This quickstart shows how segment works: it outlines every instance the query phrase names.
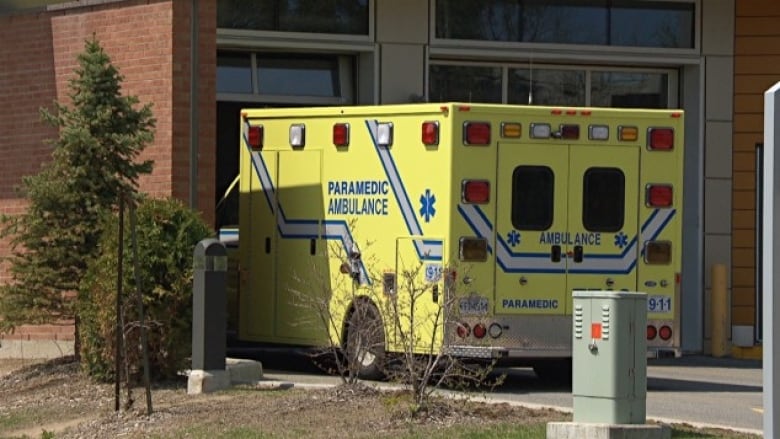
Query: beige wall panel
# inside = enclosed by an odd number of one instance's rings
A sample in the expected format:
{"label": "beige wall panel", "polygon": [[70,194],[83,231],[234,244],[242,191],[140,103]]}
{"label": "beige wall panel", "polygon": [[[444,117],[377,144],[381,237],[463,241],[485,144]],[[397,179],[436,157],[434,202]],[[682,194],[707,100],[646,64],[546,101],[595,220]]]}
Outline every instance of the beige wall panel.
{"label": "beige wall panel", "polygon": [[732,156],[731,140],[732,124],[729,122],[706,122],[705,150],[705,177],[712,178],[728,178],[732,176],[731,154]]}
{"label": "beige wall panel", "polygon": [[711,288],[712,278],[712,266],[715,264],[723,264],[728,268],[731,263],[731,238],[727,235],[720,235],[706,234],[704,240],[704,248],[705,288]]}
{"label": "beige wall panel", "polygon": [[731,181],[727,179],[705,179],[704,222],[704,228],[705,234],[728,234],[731,230],[731,205],[729,201],[731,198]]}
{"label": "beige wall panel", "polygon": [[734,0],[707,1],[702,3],[702,53],[705,55],[731,55],[734,51],[734,46],[732,37],[734,30]]}
{"label": "beige wall panel", "polygon": [[381,48],[381,103],[385,104],[400,103],[409,103],[413,96],[422,96],[424,92],[423,76],[424,66],[424,55],[423,46],[419,45],[389,44],[383,44]]}
{"label": "beige wall panel", "polygon": [[726,121],[731,120],[733,113],[733,57],[726,57],[712,56],[706,58],[706,116],[707,120],[715,120]]}
{"label": "beige wall panel", "polygon": [[424,44],[428,42],[429,16],[428,2],[416,0],[376,0],[377,11],[376,16],[376,37],[378,43],[411,43]]}

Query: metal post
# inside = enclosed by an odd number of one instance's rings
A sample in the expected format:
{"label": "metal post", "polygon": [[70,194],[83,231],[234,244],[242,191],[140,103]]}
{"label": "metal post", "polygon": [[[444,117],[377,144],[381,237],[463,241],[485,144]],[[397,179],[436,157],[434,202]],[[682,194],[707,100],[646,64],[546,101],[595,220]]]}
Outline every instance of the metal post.
{"label": "metal post", "polygon": [[194,270],[193,297],[192,370],[225,370],[226,366],[225,358],[226,354],[227,272],[227,252],[223,243],[215,239],[210,238],[201,241],[195,246],[193,265]]}
{"label": "metal post", "polygon": [[780,371],[775,357],[780,354],[780,327],[774,323],[773,317],[780,314],[780,300],[774,300],[774,289],[780,290],[780,277],[774,274],[780,270],[780,259],[773,258],[773,251],[780,243],[774,233],[780,226],[780,207],[775,190],[780,184],[780,174],[775,173],[775,164],[779,164],[780,156],[775,154],[776,143],[780,138],[780,124],[777,123],[780,116],[780,101],[777,97],[780,92],[780,81],[764,93],[764,176],[763,187],[764,191],[763,204],[763,252],[761,265],[763,269],[763,363],[764,437],[771,438],[777,437],[774,420],[780,419],[780,405],[775,404],[775,397],[780,380]]}

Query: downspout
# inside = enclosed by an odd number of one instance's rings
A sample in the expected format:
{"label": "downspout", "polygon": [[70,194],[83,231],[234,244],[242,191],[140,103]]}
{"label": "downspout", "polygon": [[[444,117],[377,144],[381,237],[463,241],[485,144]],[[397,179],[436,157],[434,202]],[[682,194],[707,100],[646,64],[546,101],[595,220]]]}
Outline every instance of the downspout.
{"label": "downspout", "polygon": [[191,78],[190,82],[191,86],[190,91],[190,163],[189,184],[190,188],[189,195],[189,207],[194,210],[198,208],[198,159],[199,151],[198,144],[199,138],[198,134],[199,130],[198,93],[198,67],[199,63],[198,58],[198,29],[199,25],[198,8],[198,0],[192,0],[191,17]]}

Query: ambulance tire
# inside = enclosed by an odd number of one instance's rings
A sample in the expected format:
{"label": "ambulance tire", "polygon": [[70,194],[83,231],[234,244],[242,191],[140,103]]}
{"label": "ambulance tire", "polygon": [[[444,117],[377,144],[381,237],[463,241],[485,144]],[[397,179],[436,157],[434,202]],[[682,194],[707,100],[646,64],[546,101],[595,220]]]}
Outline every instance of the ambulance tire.
{"label": "ambulance tire", "polygon": [[356,301],[346,324],[345,358],[348,367],[355,367],[359,378],[369,380],[380,380],[385,377],[385,364],[386,358],[384,326],[379,311],[373,304],[366,300]]}
{"label": "ambulance tire", "polygon": [[533,369],[538,378],[546,383],[565,386],[570,386],[572,382],[572,361],[570,357],[565,359],[555,359],[540,361],[533,365]]}

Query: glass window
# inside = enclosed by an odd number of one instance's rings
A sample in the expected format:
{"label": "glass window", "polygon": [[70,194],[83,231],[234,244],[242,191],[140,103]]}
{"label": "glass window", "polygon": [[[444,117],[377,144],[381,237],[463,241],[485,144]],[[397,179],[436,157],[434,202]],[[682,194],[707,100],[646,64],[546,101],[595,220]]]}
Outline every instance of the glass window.
{"label": "glass window", "polygon": [[369,29],[368,0],[218,0],[217,9],[217,27],[222,28],[275,31],[321,33],[368,35]]}
{"label": "glass window", "polygon": [[429,100],[433,102],[456,101],[465,102],[502,103],[502,69],[498,67],[433,65],[430,68]]}
{"label": "glass window", "polygon": [[554,173],[549,167],[541,166],[519,166],[513,171],[511,218],[513,226],[519,230],[546,230],[553,224],[554,202]]}
{"label": "glass window", "polygon": [[249,53],[230,53],[220,52],[217,57],[217,93],[253,93],[252,81],[251,60]]}
{"label": "glass window", "polygon": [[668,99],[668,74],[662,73],[626,72],[593,72],[591,80],[591,105],[603,107],[636,108],[668,108],[669,104]]}
{"label": "glass window", "polygon": [[657,47],[692,48],[694,43],[694,2],[677,3],[664,1],[602,0],[436,0],[436,37],[443,39],[461,39],[539,43],[606,45]]}
{"label": "glass window", "polygon": [[508,104],[558,105],[581,106],[586,105],[586,76],[584,71],[543,69],[509,69],[508,84]]}
{"label": "glass window", "polygon": [[259,89],[259,94],[298,96],[314,96],[337,97],[341,95],[339,76],[338,58],[334,56],[325,56],[319,57],[311,56],[296,58],[297,57],[257,54],[257,69]]}
{"label": "glass window", "polygon": [[621,169],[615,168],[590,168],[585,173],[583,179],[583,225],[586,230],[596,232],[616,232],[623,228],[625,210],[625,177]]}

